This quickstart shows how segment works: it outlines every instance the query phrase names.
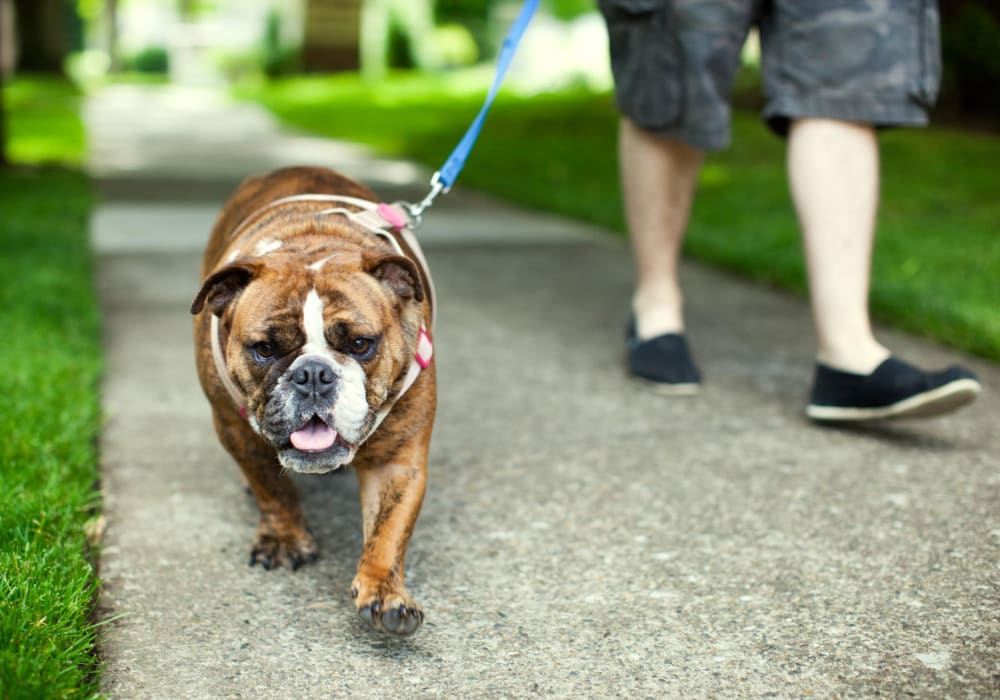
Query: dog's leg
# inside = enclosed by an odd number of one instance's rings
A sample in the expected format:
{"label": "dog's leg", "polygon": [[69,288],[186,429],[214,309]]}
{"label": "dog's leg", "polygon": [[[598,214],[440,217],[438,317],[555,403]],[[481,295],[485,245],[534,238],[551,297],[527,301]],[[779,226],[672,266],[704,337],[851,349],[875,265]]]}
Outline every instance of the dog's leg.
{"label": "dog's leg", "polygon": [[260,518],[256,540],[251,551],[249,565],[261,564],[265,570],[284,565],[294,569],[317,558],[317,547],[303,516],[296,488],[289,475],[283,472],[272,449],[265,443],[244,423],[222,421],[216,416],[216,429],[222,444],[237,462],[260,508]]}
{"label": "dog's leg", "polygon": [[352,588],[352,593],[360,616],[375,627],[393,634],[406,635],[413,633],[423,621],[423,612],[410,597],[404,586],[404,569],[406,548],[422,503],[426,484],[426,469],[428,436],[423,441],[417,440],[395,454],[393,460],[380,466],[369,466],[358,469],[364,533],[364,547]]}

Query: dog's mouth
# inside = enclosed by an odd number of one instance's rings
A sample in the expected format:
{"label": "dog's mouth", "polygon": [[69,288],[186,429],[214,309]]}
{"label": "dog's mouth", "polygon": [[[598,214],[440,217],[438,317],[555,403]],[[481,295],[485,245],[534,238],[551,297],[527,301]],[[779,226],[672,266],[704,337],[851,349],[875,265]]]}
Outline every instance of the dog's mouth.
{"label": "dog's mouth", "polygon": [[349,447],[348,443],[331,427],[317,415],[313,415],[302,427],[292,433],[289,438],[292,446],[301,452],[312,453],[324,452],[339,443],[343,446]]}

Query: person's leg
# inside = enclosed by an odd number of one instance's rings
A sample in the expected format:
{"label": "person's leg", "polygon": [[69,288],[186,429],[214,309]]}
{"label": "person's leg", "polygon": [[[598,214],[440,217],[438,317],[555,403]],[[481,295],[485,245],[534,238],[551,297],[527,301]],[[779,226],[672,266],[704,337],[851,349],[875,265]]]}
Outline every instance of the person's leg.
{"label": "person's leg", "polygon": [[973,400],[981,388],[973,373],[957,365],[941,371],[926,371],[894,357],[874,338],[868,312],[871,260],[879,191],[879,162],[875,127],[925,124],[938,82],[936,18],[935,3],[926,3],[918,13],[907,3],[872,3],[859,0],[831,4],[822,0],[773,0],[761,20],[762,70],[767,100],[763,116],[775,132],[788,135],[788,169],[790,186],[802,230],[817,339],[817,363],[807,416],[820,421],[853,421],[944,413]]}
{"label": "person's leg", "polygon": [[636,284],[632,305],[638,339],[648,339],[666,333],[680,333],[684,330],[682,294],[678,278],[678,262],[696,186],[697,175],[703,158],[703,151],[678,140],[653,134],[638,127],[626,117],[620,122],[619,143],[621,179],[626,218],[636,268]]}
{"label": "person's leg", "polygon": [[956,366],[940,372],[927,372],[891,356],[873,335],[868,308],[873,243],[879,195],[879,154],[875,131],[871,126],[823,118],[798,118],[791,121],[788,139],[788,171],[790,187],[802,230],[817,343],[817,369],[812,399],[806,413],[816,420],[865,420],[897,416],[933,415],[951,410],[973,400],[981,388],[973,374]]}
{"label": "person's leg", "polygon": [[740,1],[672,0],[668,3],[636,3],[629,0],[600,0],[599,5],[607,22],[616,100],[622,114],[619,136],[620,171],[627,224],[634,255],[636,286],[631,302],[632,316],[627,338],[628,370],[665,393],[690,393],[698,388],[701,376],[690,355],[684,333],[683,300],[678,277],[678,264],[704,151],[725,149],[730,139],[728,96],[755,4],[753,0]]}
{"label": "person's leg", "polygon": [[875,131],[870,126],[829,119],[803,118],[792,121],[788,137],[788,177],[802,232],[817,342],[817,359],[835,369],[868,375],[891,353],[874,338],[868,311],[871,261],[879,194],[879,154]]}

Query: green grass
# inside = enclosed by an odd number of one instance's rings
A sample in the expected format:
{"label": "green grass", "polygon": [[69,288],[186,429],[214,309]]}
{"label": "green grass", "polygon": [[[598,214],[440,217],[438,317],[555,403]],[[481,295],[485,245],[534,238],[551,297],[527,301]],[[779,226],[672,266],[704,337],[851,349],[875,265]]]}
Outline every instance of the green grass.
{"label": "green grass", "polygon": [[[86,176],[72,170],[18,166],[0,172],[0,323],[7,341],[0,346],[0,394],[4,397],[0,413],[0,595],[0,698],[33,698],[93,697],[98,691],[92,615],[97,585],[84,528],[96,510],[99,349],[98,320],[86,230],[92,196]],[[18,81],[10,89],[18,98],[8,116],[14,138],[8,151],[24,161],[80,162],[83,133],[75,116],[75,100],[51,97],[72,92],[46,80],[34,86]],[[59,126],[48,140],[39,137],[40,123]]]}
{"label": "green grass", "polygon": [[4,85],[3,99],[7,114],[7,156],[10,161],[16,163],[56,163],[77,165],[81,163],[85,150],[85,135],[82,123],[78,115],[80,100],[79,91],[68,81],[46,76],[17,77]]}
{"label": "green grass", "polygon": [[[877,317],[995,360],[1000,360],[1000,196],[1000,139],[937,129],[883,132],[883,199],[873,273],[872,308]],[[610,95],[576,91],[524,99],[502,94],[459,181],[536,208],[559,212],[620,231],[623,227],[616,158],[616,114]],[[458,73],[441,79],[401,74],[379,85],[365,85],[353,76],[307,77],[241,87],[236,94],[261,102],[289,124],[333,137],[368,143],[387,155],[406,156],[438,168],[481,106],[483,90]],[[685,252],[693,257],[801,293],[805,287],[804,267],[795,218],[785,184],[783,143],[768,133],[753,113],[737,112],[734,118],[734,147],[709,157],[703,170]]]}

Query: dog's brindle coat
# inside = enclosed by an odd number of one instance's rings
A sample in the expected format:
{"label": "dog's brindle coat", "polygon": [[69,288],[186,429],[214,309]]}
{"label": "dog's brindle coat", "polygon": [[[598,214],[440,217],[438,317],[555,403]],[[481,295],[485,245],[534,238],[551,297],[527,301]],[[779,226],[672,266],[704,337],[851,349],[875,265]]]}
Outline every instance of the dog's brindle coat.
{"label": "dog's brindle coat", "polygon": [[[419,626],[424,616],[404,587],[405,551],[424,496],[426,465],[436,403],[435,363],[431,363],[400,398],[399,391],[416,350],[419,328],[430,324],[429,297],[414,263],[397,255],[387,242],[338,215],[319,215],[330,203],[296,202],[260,210],[280,198],[303,193],[344,195],[375,201],[375,195],[361,184],[326,169],[290,168],[245,181],[225,205],[213,229],[202,263],[203,284],[192,305],[198,374],[212,407],[215,428],[222,444],[237,461],[259,505],[261,516],[250,564],[297,567],[316,558],[317,546],[309,531],[287,469],[315,473],[333,470],[349,462],[355,467],[360,484],[364,545],[351,591],[361,618],[390,633],[409,634]],[[309,414],[337,429],[337,442],[325,451],[299,451],[289,443],[289,432],[298,429]],[[220,339],[229,376],[245,395],[245,419],[220,380],[211,350],[211,315],[219,316]],[[309,358],[336,375],[330,392],[295,392],[307,343]],[[309,315],[318,307],[322,316],[322,337],[317,340],[316,319],[310,333]],[[378,411],[391,406],[386,418],[372,433]],[[312,311],[306,307],[313,291]]]}

